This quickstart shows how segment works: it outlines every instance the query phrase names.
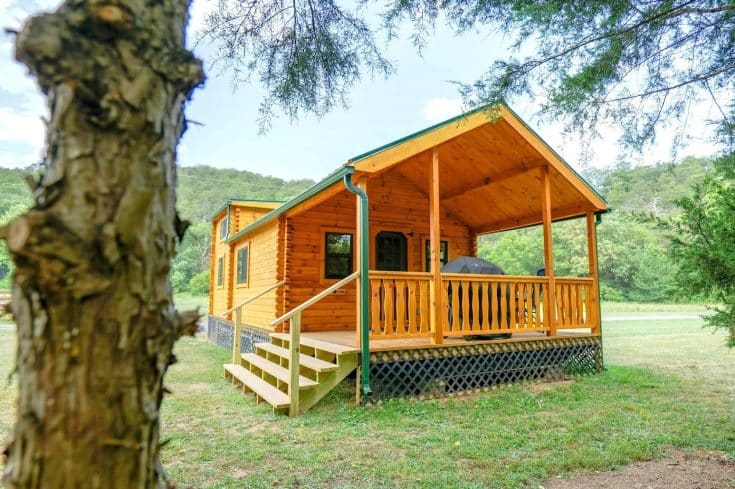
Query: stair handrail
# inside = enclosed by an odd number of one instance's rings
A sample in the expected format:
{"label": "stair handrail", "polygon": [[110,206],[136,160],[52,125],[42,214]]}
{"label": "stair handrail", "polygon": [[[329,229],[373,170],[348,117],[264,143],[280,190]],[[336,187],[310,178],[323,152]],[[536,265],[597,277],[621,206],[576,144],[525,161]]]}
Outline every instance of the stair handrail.
{"label": "stair handrail", "polygon": [[285,280],[283,280],[264,290],[252,297],[247,299],[225,311],[222,315],[227,315],[235,310],[244,306],[252,302],[284,284],[285,284]]}
{"label": "stair handrail", "polygon": [[298,416],[299,412],[299,388],[300,366],[300,344],[301,322],[301,314],[304,310],[330,295],[338,289],[357,279],[361,273],[357,271],[332,285],[295,308],[274,320],[270,325],[274,327],[289,319],[289,376],[290,380],[288,385],[289,407],[289,416]]}
{"label": "stair handrail", "polygon": [[233,333],[232,364],[240,364],[240,340],[242,324],[242,308],[284,284],[286,280],[283,280],[272,286],[271,286],[252,297],[243,301],[224,312],[225,316],[235,310]]}

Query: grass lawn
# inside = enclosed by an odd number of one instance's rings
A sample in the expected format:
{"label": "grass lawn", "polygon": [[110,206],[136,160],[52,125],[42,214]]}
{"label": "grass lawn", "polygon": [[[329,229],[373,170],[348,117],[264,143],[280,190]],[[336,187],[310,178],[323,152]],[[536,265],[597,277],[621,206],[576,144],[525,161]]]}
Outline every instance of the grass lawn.
{"label": "grass lawn", "polygon": [[174,294],[174,303],[177,308],[182,310],[195,309],[198,307],[201,313],[205,315],[208,308],[208,296],[191,295],[187,293],[185,294]]}
{"label": "grass lawn", "polygon": [[603,316],[612,315],[615,313],[634,313],[643,312],[666,313],[701,313],[707,311],[707,306],[703,304],[665,304],[643,303],[617,302],[611,302],[603,301],[601,304]]}
{"label": "grass lawn", "polygon": [[[272,415],[267,405],[258,406],[222,379],[221,363],[229,361],[230,354],[200,338],[182,340],[176,349],[180,363],[172,367],[166,383],[173,393],[165,398],[163,409],[163,438],[170,440],[163,451],[163,462],[172,479],[184,487],[250,488],[295,487],[413,488],[536,487],[549,477],[581,470],[595,470],[662,455],[668,447],[716,449],[735,455],[732,372],[735,365],[735,354],[722,347],[724,338],[701,329],[699,318],[668,321],[621,321],[604,324],[607,372],[569,382],[508,387],[468,397],[438,401],[393,400],[378,407],[358,408],[351,403],[353,386],[347,385],[331,394],[310,411],[296,419]],[[4,382],[0,388],[0,437],[10,427],[14,387]],[[11,367],[13,332],[0,330],[0,379],[5,379]]]}

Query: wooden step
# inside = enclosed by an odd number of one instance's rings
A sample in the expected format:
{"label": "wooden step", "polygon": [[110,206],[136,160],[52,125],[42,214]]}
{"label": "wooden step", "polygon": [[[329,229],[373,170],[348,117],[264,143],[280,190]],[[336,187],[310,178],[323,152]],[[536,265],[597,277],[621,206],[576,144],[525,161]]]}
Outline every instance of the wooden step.
{"label": "wooden step", "polygon": [[[303,346],[307,346],[319,350],[324,351],[338,355],[349,353],[357,353],[359,350],[355,348],[343,345],[325,342],[307,337],[302,335],[300,338],[300,344]],[[290,341],[290,335],[287,333],[271,333],[269,337],[278,339],[286,342]]]}
{"label": "wooden step", "polygon": [[287,408],[290,406],[288,395],[283,392],[240,365],[232,364],[224,364],[224,369],[236,379],[260,397],[272,405],[274,409],[279,410]]}
{"label": "wooden step", "polygon": [[[333,371],[337,369],[338,365],[315,358],[305,354],[301,354],[299,358],[300,365],[319,373]],[[258,349],[278,356],[285,359],[290,359],[290,353],[288,349],[269,343],[256,343],[254,346]]]}
{"label": "wooden step", "polygon": [[[289,370],[254,353],[245,353],[241,355],[243,360],[281,381],[287,384],[290,384],[290,375]],[[299,388],[306,389],[316,387],[318,383],[303,376],[299,376]]]}

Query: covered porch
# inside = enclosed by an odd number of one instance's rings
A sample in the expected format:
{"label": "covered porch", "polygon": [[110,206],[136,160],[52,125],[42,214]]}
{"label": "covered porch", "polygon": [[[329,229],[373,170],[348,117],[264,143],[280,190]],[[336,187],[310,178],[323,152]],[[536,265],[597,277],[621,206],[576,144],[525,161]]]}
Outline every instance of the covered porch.
{"label": "covered porch", "polygon": [[[530,336],[553,337],[560,335],[600,335],[596,226],[600,214],[608,208],[601,197],[509,109],[500,105],[496,120],[490,122],[486,113],[471,114],[464,119],[419,133],[349,161],[356,171],[352,178],[370,202],[368,215],[357,196],[355,268],[368,279],[359,281],[357,300],[357,326],[354,341],[348,341],[344,332],[333,339],[357,347],[367,340],[371,349],[391,349],[391,344],[418,347],[470,341],[519,341]],[[441,272],[444,263],[458,255],[477,256],[477,240],[480,235],[528,227],[543,227],[543,262],[538,264],[543,273],[532,275],[473,275]],[[564,277],[555,275],[552,222],[578,218],[585,222],[588,272],[584,277]],[[401,225],[386,218],[380,206],[393,204],[386,195],[402,203],[402,190],[386,193],[386,181],[399,181],[423,194],[426,207],[423,215],[406,202],[405,210],[414,220],[427,220],[425,242],[397,252],[390,239],[379,239],[382,234],[392,235],[399,243],[403,234],[413,235],[416,224],[404,223],[407,232],[395,231]]]}

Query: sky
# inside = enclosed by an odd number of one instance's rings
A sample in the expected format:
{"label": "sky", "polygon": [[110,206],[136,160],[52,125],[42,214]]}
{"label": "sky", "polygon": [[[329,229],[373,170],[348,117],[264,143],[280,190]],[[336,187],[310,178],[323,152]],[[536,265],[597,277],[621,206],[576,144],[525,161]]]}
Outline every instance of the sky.
{"label": "sky", "polygon": [[[263,92],[256,84],[241,84],[234,88],[232,77],[212,67],[211,47],[204,44],[193,47],[197,56],[204,60],[208,78],[204,87],[196,91],[186,111],[187,118],[192,121],[178,148],[180,166],[206,165],[252,171],[285,179],[321,178],[354,156],[461,113],[462,101],[452,80],[472,82],[495,60],[507,56],[508,41],[497,35],[474,33],[458,37],[440,25],[420,57],[408,39],[399,39],[386,45],[386,57],[396,65],[397,72],[388,79],[364,79],[351,90],[349,107],[336,109],[320,119],[308,115],[293,123],[284,115],[275,120],[270,131],[264,135],[258,135],[257,113]],[[23,66],[13,60],[13,37],[0,33],[0,167],[22,167],[39,161],[43,150],[45,101]],[[602,138],[589,144],[565,135],[558,124],[544,123],[537,118],[538,106],[528,99],[510,102],[512,108],[577,170],[584,166],[603,167],[615,164],[623,157],[616,142],[619,133],[613,128],[602,128]],[[713,112],[712,107],[704,105],[697,108],[690,121],[692,143],[675,154],[680,158],[687,155],[708,156],[716,153],[706,122]],[[58,2],[46,0],[0,0],[0,27],[18,29],[29,14],[55,7]],[[663,135],[655,146],[627,160],[633,165],[672,160],[671,139]],[[189,35],[192,40],[206,13],[216,2],[212,0],[194,0]]]}

